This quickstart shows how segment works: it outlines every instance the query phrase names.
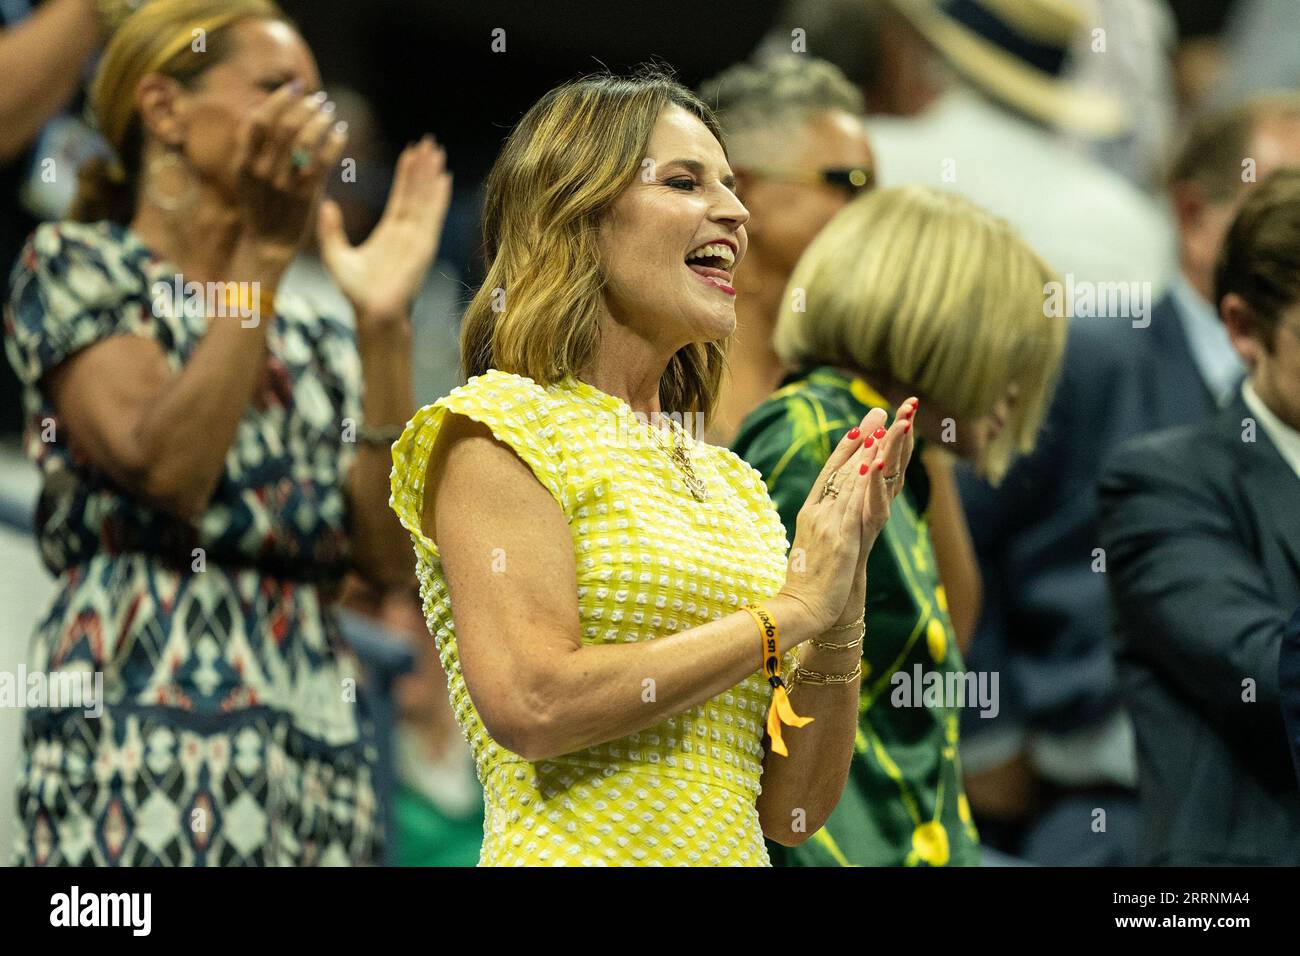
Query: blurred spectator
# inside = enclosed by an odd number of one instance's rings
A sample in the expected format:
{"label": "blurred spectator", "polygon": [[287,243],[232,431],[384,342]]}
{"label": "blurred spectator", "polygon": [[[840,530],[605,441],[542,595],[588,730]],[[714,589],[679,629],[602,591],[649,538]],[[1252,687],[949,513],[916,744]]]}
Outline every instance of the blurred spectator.
{"label": "blurred spectator", "polygon": [[483,800],[470,749],[457,724],[448,698],[447,679],[436,647],[420,611],[420,598],[413,588],[380,592],[356,575],[348,575],[339,602],[341,606],[371,619],[394,637],[407,641],[416,651],[414,670],[399,679],[394,687],[396,722],[393,732],[394,791],[392,795],[395,831],[389,859],[401,866],[475,866],[483,839]]}
{"label": "blurred spectator", "polygon": [[1107,576],[1118,619],[1118,666],[1125,700],[1137,730],[1143,837],[1138,862],[1151,865],[1300,865],[1300,793],[1283,722],[1278,662],[1287,622],[1300,601],[1300,169],[1280,170],[1251,192],[1228,231],[1215,273],[1215,301],[1249,376],[1227,408],[1208,421],[1159,432],[1125,443],[1109,460],[1100,482],[1100,538],[1110,558]]}
{"label": "blurred spectator", "polygon": [[[1225,63],[1223,44],[1223,33],[1230,14],[1242,5],[1243,0],[1169,0],[1176,21],[1178,38],[1174,61],[1176,94],[1181,114],[1186,115],[1194,114],[1209,104],[1216,90],[1222,89],[1229,81]],[[1280,0],[1285,4],[1295,0]]]}
{"label": "blurred spectator", "polygon": [[483,834],[483,790],[479,783],[470,749],[455,719],[449,699],[447,679],[437,648],[420,613],[418,597],[412,592],[395,592],[386,599],[382,614],[385,625],[395,632],[407,636],[418,649],[416,671],[397,685],[399,720],[396,741],[397,783],[396,803],[398,864],[405,866],[472,866],[478,863]]}
{"label": "blurred spectator", "polygon": [[821,229],[854,195],[874,185],[873,155],[861,121],[862,97],[834,66],[812,57],[789,55],[762,66],[738,64],[701,86],[701,97],[716,110],[728,147],[728,157],[737,181],[737,193],[750,213],[749,242],[742,269],[737,270],[737,329],[729,343],[727,367],[708,441],[728,446],[745,416],[775,389],[784,371],[770,341],[789,275],[803,251]]}
{"label": "blurred spectator", "polygon": [[[793,370],[780,389],[745,420],[734,449],[761,473],[788,533],[837,440],[872,408],[895,409],[910,421],[916,406],[904,402],[909,395],[920,399],[915,438],[918,452],[932,443],[949,455],[961,455],[996,482],[1014,458],[1032,448],[1051,390],[1065,338],[1064,318],[1044,316],[1036,306],[1052,271],[1004,222],[951,193],[911,187],[879,191],[854,201],[815,238],[791,276],[791,285],[806,290],[807,303],[783,303],[774,339],[778,352]],[[974,696],[919,695],[920,683],[967,687],[962,649],[949,610],[949,594],[959,595],[953,566],[942,562],[939,537],[966,543],[959,567],[974,567],[949,468],[936,473],[930,459],[918,454],[898,477],[901,487],[880,540],[868,558],[858,735],[847,784],[827,824],[800,846],[769,848],[775,863],[787,865],[973,865],[979,862],[978,837],[963,788],[958,745],[961,709],[979,709]],[[984,713],[996,707],[997,686],[983,683]]]}
{"label": "blurred spectator", "polygon": [[1127,102],[1135,119],[1123,134],[1110,139],[1097,140],[1077,134],[1073,137],[1077,148],[1083,149],[1145,191],[1157,189],[1177,119],[1172,60],[1176,39],[1176,25],[1165,0],[1090,0],[1094,8],[1074,43],[1064,72],[1069,81]]}
{"label": "blurred spectator", "polygon": [[1225,58],[1224,82],[1217,88],[1216,96],[1223,102],[1231,102],[1249,93],[1277,89],[1300,89],[1300,3],[1295,0],[1239,0],[1228,22],[1224,38]]}
{"label": "blurred spectator", "polygon": [[1060,76],[1070,49],[1087,23],[1067,5],[1046,0],[1021,0],[1014,4],[979,1],[940,3],[929,0],[893,0],[955,74],[942,96],[924,113],[913,119],[874,118],[869,125],[882,185],[915,182],[955,191],[1010,221],[1024,237],[1061,275],[1088,282],[1137,281],[1159,286],[1173,271],[1171,228],[1161,209],[1124,178],[1070,149],[1059,134],[1071,132],[1098,138],[1123,134],[1133,121],[1121,101],[1067,82]]}
{"label": "blurred spectator", "polygon": [[910,117],[924,110],[939,95],[941,83],[923,38],[884,0],[789,0],[754,53],[758,63],[799,53],[824,59],[839,69],[862,92],[867,113]]}
{"label": "blurred spectator", "polygon": [[[1080,317],[1073,321],[1064,373],[1038,449],[1014,469],[1000,490],[965,477],[962,490],[985,581],[985,616],[975,644],[979,663],[1001,669],[1011,702],[993,727],[972,726],[968,735],[968,765],[974,772],[970,792],[977,811],[1016,821],[999,845],[1045,863],[1131,863],[1136,835],[1124,836],[1123,821],[1132,817],[1134,773],[1130,724],[1119,712],[1111,654],[1104,578],[1098,565],[1095,481],[1106,453],[1129,436],[1206,418],[1232,397],[1244,371],[1212,304],[1213,267],[1223,236],[1248,187],[1243,184],[1243,159],[1250,156],[1263,176],[1279,165],[1300,162],[1300,95],[1261,97],[1232,110],[1208,114],[1193,125],[1168,167],[1168,192],[1177,219],[1180,274],[1144,320]],[[1078,826],[1079,813],[1104,804],[1111,817],[1106,841]]]}
{"label": "blurred spectator", "polygon": [[1283,640],[1279,664],[1279,684],[1284,716],[1287,728],[1293,763],[1300,781],[1300,607],[1292,617]]}
{"label": "blurred spectator", "polygon": [[[85,70],[107,30],[93,0],[48,0],[34,10],[28,0],[3,0],[0,4],[0,148],[0,272],[6,272],[39,217],[32,204],[37,192],[71,187],[75,182],[75,168],[94,142],[84,122],[62,113],[77,93]],[[12,367],[0,362],[0,436],[18,435],[22,425],[20,385]],[[8,296],[7,277],[0,286],[0,300]]]}
{"label": "blurred spectator", "polygon": [[[370,861],[378,843],[365,718],[348,692],[353,670],[329,604],[344,570],[353,569],[380,588],[406,585],[411,555],[387,506],[391,434],[410,413],[407,306],[433,255],[450,187],[439,151],[428,141],[404,152],[385,214],[362,245],[348,244],[336,205],[319,203],[323,181],[341,157],[347,134],[322,91],[311,52],[270,0],[155,0],[126,19],[110,40],[90,94],[94,116],[113,153],[82,166],[71,221],[39,225],[16,263],[6,325],[6,350],[24,385],[28,450],[44,477],[36,521],[42,557],[60,581],[55,599],[37,624],[29,658],[33,673],[99,676],[98,713],[62,702],[27,709],[18,803],[24,831],[19,860],[30,864],[326,864]],[[351,327],[280,289],[280,279],[314,219],[326,263],[357,314]],[[91,764],[112,769],[87,781]]]}

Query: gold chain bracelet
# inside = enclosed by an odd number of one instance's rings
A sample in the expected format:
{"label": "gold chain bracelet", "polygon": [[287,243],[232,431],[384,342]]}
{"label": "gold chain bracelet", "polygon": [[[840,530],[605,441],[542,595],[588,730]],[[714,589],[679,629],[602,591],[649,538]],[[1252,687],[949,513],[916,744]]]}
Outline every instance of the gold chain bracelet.
{"label": "gold chain bracelet", "polygon": [[860,660],[851,672],[837,674],[829,674],[805,669],[801,666],[796,667],[790,677],[789,682],[791,688],[800,682],[812,685],[839,685],[848,684],[862,676],[862,665]]}
{"label": "gold chain bracelet", "polygon": [[865,624],[865,614],[854,621],[844,625],[837,625],[829,628],[827,632],[849,631]]}
{"label": "gold chain bracelet", "polygon": [[812,646],[823,649],[837,651],[854,649],[862,646],[865,635],[865,628],[863,633],[853,641],[845,643],[824,642],[815,639],[810,642]]}
{"label": "gold chain bracelet", "polygon": [[[810,642],[812,646],[823,649],[837,651],[854,649],[862,646],[865,637],[866,627],[864,619],[860,619],[851,626],[861,628],[858,637],[852,641],[845,643],[830,642],[813,639]],[[848,629],[846,628],[832,628],[832,630]]]}

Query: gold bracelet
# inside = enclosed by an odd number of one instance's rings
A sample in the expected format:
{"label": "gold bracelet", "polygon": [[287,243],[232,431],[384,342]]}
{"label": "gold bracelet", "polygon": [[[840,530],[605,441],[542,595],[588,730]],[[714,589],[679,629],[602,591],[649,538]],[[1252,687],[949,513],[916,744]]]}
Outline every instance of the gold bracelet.
{"label": "gold bracelet", "polygon": [[860,626],[864,626],[865,618],[865,613],[856,620],[845,625],[837,625],[829,628],[827,632],[840,631],[845,631],[852,630]]}
{"label": "gold bracelet", "polygon": [[838,685],[849,684],[861,677],[862,673],[862,665],[860,660],[850,672],[838,674],[829,674],[808,670],[799,665],[790,676],[789,683],[791,687],[799,683],[804,683],[814,685]]}
{"label": "gold bracelet", "polygon": [[825,642],[814,639],[810,641],[812,646],[828,650],[848,650],[861,647],[863,643],[865,635],[865,625],[862,632],[859,637],[852,641],[847,643],[843,643]]}

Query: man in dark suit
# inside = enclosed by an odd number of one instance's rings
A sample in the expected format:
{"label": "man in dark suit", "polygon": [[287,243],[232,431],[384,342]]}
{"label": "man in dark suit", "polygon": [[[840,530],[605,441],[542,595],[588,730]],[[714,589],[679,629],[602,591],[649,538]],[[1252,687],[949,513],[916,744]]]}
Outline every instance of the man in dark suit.
{"label": "man in dark suit", "polygon": [[1282,714],[1278,659],[1288,619],[1300,600],[1300,168],[1279,171],[1251,192],[1229,230],[1216,271],[1215,294],[1231,343],[1251,373],[1228,407],[1207,422],[1154,433],[1124,444],[1110,457],[1099,486],[1101,540],[1109,556],[1108,578],[1116,612],[1120,684],[1137,732],[1143,836],[1138,859],[1147,864],[1300,864],[1300,795]]}
{"label": "man in dark suit", "polygon": [[1282,644],[1279,667],[1279,684],[1284,717],[1286,723],[1292,758],[1299,782],[1300,780],[1300,607],[1292,617]]}
{"label": "man in dark suit", "polygon": [[[961,494],[984,579],[984,611],[968,657],[972,668],[1001,673],[1002,708],[997,720],[967,720],[963,725],[963,752],[969,796],[983,836],[997,847],[1038,863],[1076,865],[1133,863],[1138,838],[1132,727],[1120,704],[1111,649],[1106,577],[1108,553],[1098,550],[1096,482],[1104,456],[1125,439],[1175,425],[1203,421],[1231,399],[1244,371],[1211,304],[1215,257],[1232,216],[1254,183],[1276,166],[1300,162],[1300,97],[1293,95],[1259,97],[1195,122],[1170,165],[1167,188],[1178,226],[1180,274],[1150,310],[1130,300],[1127,315],[1075,315],[1057,393],[1034,453],[1017,464],[997,490],[968,474],[961,478]],[[1099,834],[1093,825],[1096,808],[1106,810],[1106,831]]]}

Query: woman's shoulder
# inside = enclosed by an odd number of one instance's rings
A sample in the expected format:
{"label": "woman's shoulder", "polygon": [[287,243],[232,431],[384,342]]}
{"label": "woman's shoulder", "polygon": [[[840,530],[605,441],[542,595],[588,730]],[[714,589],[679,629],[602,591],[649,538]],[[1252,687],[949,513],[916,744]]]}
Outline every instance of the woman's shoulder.
{"label": "woman's shoulder", "polygon": [[463,400],[504,400],[529,404],[553,405],[553,391],[530,377],[489,367],[483,372],[469,377],[466,382],[451,390],[445,398],[457,397]]}
{"label": "woman's shoulder", "polygon": [[526,376],[494,369],[489,369],[472,377],[420,411],[427,418],[436,410],[443,410],[469,417],[486,424],[494,430],[522,431],[543,442],[554,439],[556,431],[556,412],[564,406],[564,399],[553,387],[549,388]]}
{"label": "woman's shoulder", "polygon": [[563,400],[550,389],[525,376],[490,369],[473,377],[415,413],[393,447],[392,506],[405,518],[419,513],[423,500],[422,480],[432,451],[450,412],[486,426],[494,438],[511,448],[561,504],[566,500],[566,455],[552,412]]}
{"label": "woman's shoulder", "polygon": [[125,257],[138,247],[128,226],[111,220],[84,222],[72,220],[40,222],[29,236],[23,251],[42,258],[77,254],[102,258]]}
{"label": "woman's shoulder", "polygon": [[28,237],[13,266],[15,281],[26,275],[37,274],[45,278],[68,278],[74,281],[82,273],[90,273],[102,279],[120,278],[128,274],[128,266],[135,259],[147,254],[132,238],[130,231],[124,225],[108,220],[87,223],[70,220],[41,222]]}

